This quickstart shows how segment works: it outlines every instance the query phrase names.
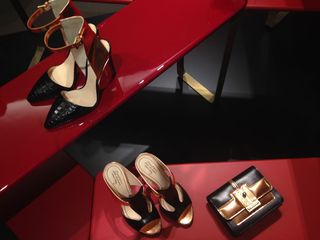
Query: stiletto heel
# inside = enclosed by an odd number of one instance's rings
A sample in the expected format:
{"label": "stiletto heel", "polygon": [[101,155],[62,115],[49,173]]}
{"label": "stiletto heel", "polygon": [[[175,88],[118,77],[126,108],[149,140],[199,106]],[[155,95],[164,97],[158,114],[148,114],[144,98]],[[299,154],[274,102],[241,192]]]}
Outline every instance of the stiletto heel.
{"label": "stiletto heel", "polygon": [[[109,43],[105,40],[100,39],[95,32],[91,30],[85,20],[80,16],[76,16],[65,19],[62,19],[59,24],[52,26],[47,32],[45,36],[45,43],[48,48],[55,51],[67,48],[77,48],[79,57],[75,58],[76,63],[80,66],[86,65],[86,82],[84,86],[79,89],[68,91],[62,91],[60,95],[53,104],[48,114],[45,124],[46,128],[50,129],[76,119],[92,111],[97,106],[99,98],[99,83],[102,75],[104,72],[107,76],[108,81],[111,81],[115,74],[111,66],[107,68],[109,72],[106,72],[106,66],[111,65],[110,47]],[[53,32],[63,28],[65,41],[70,44],[59,48],[53,48],[48,45],[48,41]]]}
{"label": "stiletto heel", "polygon": [[[73,52],[69,52],[67,57],[64,62],[59,65],[50,67],[48,71],[41,77],[39,81],[35,84],[26,99],[31,103],[33,103],[49,99],[57,95],[60,91],[64,90],[68,90],[73,87],[75,82],[74,79],[76,75],[77,69],[75,63],[74,65],[76,54]],[[52,26],[59,23],[60,19],[74,15],[80,15],[77,9],[70,0],[49,0],[42,5],[38,6],[37,10],[29,17],[27,24],[28,28],[33,32],[43,32],[48,30]],[[39,26],[34,26],[34,23],[38,17],[44,13],[52,10],[55,19],[43,25]]]}
{"label": "stiletto heel", "polygon": [[103,171],[103,178],[106,184],[110,190],[113,194],[121,203],[122,214],[128,224],[137,231],[144,234],[149,235],[154,235],[159,233],[161,229],[161,222],[159,214],[157,210],[153,204],[150,200],[146,195],[144,190],[143,185],[136,176],[131,173],[130,171],[120,164],[115,162],[113,162],[106,165]]}
{"label": "stiletto heel", "polygon": [[159,198],[160,208],[163,214],[169,218],[175,221],[181,225],[187,226],[191,224],[193,219],[193,211],[191,199],[183,188],[179,183],[175,182],[174,176],[170,170],[160,159],[153,155],[149,153],[141,153],[137,158],[135,162],[135,166],[137,170],[143,179],[150,188],[155,195]]}

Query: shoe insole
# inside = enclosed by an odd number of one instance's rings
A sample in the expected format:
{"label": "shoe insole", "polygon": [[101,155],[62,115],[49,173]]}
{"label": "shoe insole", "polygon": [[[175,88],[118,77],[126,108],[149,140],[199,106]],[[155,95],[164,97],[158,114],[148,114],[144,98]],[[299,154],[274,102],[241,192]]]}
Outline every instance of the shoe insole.
{"label": "shoe insole", "polygon": [[[63,91],[62,93],[65,98],[65,99],[74,104],[85,107],[93,107],[97,102],[97,89],[97,85],[99,80],[96,75],[91,65],[88,65],[87,72],[87,78],[86,83],[82,88],[70,91]],[[107,50],[110,48],[109,43],[105,40],[100,40],[103,45]]]}
{"label": "shoe insole", "polygon": [[63,63],[57,66],[51,67],[48,71],[48,75],[52,81],[61,86],[69,88],[73,85],[74,79],[74,71],[75,63],[73,55],[70,51],[68,56]]}
{"label": "shoe insole", "polygon": [[138,157],[137,161],[137,165],[136,165],[139,171],[145,176],[145,180],[152,186],[154,186],[157,188],[154,190],[164,190],[169,188],[171,183],[169,176],[166,174],[163,168],[157,159],[155,159],[152,155],[145,153]]}
{"label": "shoe insole", "polygon": [[59,17],[60,14],[67,5],[69,4],[70,0],[49,0],[50,4],[52,8],[52,11],[54,15],[56,18]]}
{"label": "shoe insole", "polygon": [[[139,172],[143,175],[146,182],[156,190],[165,190],[169,188],[171,184],[171,182],[170,178],[166,173],[164,168],[157,158],[155,158],[152,154],[144,153],[143,152],[136,160],[136,166]],[[160,198],[160,203],[165,210],[172,212],[176,211],[175,210],[175,208],[163,198]],[[176,184],[175,187],[177,191],[179,200],[181,203],[183,200],[183,195],[182,190],[178,184]]]}
{"label": "shoe insole", "polygon": [[132,192],[129,183],[122,166],[118,164],[114,163],[111,163],[106,166],[103,172],[103,177],[105,181],[112,190],[118,197],[123,198],[128,198],[132,196]]}
{"label": "shoe insole", "polygon": [[[77,62],[77,64],[85,76],[86,72],[86,62],[87,58],[85,50],[83,45],[82,45],[78,48],[72,48],[69,53],[68,56],[62,64],[53,67],[48,70],[48,75],[52,81],[61,86],[69,88],[73,85],[75,78],[74,74],[75,62]],[[96,33],[96,26],[92,24],[88,24],[92,30],[92,31]],[[105,44],[106,48],[109,52],[110,48],[109,44]]]}

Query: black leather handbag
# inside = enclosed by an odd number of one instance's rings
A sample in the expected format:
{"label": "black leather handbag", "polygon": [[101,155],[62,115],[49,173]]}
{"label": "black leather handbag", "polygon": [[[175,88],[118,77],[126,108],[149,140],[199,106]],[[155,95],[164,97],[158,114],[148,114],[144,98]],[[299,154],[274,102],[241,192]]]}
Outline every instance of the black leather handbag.
{"label": "black leather handbag", "polygon": [[226,225],[232,235],[237,236],[260,220],[266,215],[276,209],[282,204],[283,200],[282,196],[278,192],[257,169],[253,165],[227,183],[206,197],[211,208],[217,213],[219,217]]}

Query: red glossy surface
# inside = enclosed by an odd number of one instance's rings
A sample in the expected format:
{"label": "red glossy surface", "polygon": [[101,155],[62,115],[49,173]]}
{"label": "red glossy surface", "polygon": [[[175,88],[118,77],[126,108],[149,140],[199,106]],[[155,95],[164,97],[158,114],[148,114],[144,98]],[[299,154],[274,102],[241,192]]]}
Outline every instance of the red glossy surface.
{"label": "red glossy surface", "polygon": [[34,84],[46,71],[50,66],[58,64],[63,58],[62,54],[54,54],[7,84],[0,88],[0,127],[1,131],[0,140],[0,157],[1,161],[0,188],[3,193],[16,182],[41,163],[89,129],[109,114],[122,103],[149,83],[229,19],[245,6],[245,0],[163,0],[159,1],[149,0],[137,0],[113,15],[99,26],[101,38],[107,38],[110,42],[117,75],[111,85],[103,92],[100,104],[92,113],[63,128],[48,131],[43,126],[51,102],[42,103],[35,106],[30,105],[25,99]]}
{"label": "red glossy surface", "polygon": [[134,1],[135,0],[75,0],[73,1],[82,2],[89,2],[104,3],[120,4],[128,4]]}
{"label": "red glossy surface", "polygon": [[14,188],[7,189],[6,194],[1,195],[0,202],[0,221],[5,222],[9,219],[15,215],[28,204],[59,179],[62,177],[77,165],[76,161],[71,158],[70,155],[62,151],[60,151],[52,157],[40,165],[24,177],[20,179],[14,186]]}
{"label": "red glossy surface", "polygon": [[251,9],[272,10],[287,10],[306,11],[320,11],[320,1],[318,0],[248,0],[247,7],[247,8]]}
{"label": "red glossy surface", "polygon": [[14,217],[7,222],[7,224],[19,239],[28,240],[58,240],[62,239],[85,240],[89,239],[91,210],[94,179],[78,165],[48,189]]}
{"label": "red glossy surface", "polygon": [[[162,218],[163,228],[162,232],[156,239],[199,239],[203,240],[208,239],[238,239],[242,240],[255,239],[261,239],[265,240],[276,239],[291,240],[318,239],[319,236],[317,219],[320,213],[320,209],[318,206],[320,199],[320,188],[316,186],[320,179],[320,158],[313,158],[309,159],[275,160],[234,162],[172,165],[170,167],[175,175],[177,181],[181,183],[188,192],[193,201],[194,211],[194,220],[192,226],[188,228],[178,227]],[[236,238],[231,237],[224,227],[217,219],[213,212],[207,205],[206,196],[230,179],[251,165],[255,165],[284,197],[284,204],[276,211],[272,213],[240,237]],[[94,194],[91,231],[91,239],[97,240],[108,239],[118,240],[123,239],[129,240],[132,239],[149,239],[139,235],[127,225],[121,215],[119,202],[114,198],[102,179],[102,175],[100,173],[96,179],[94,190]]]}

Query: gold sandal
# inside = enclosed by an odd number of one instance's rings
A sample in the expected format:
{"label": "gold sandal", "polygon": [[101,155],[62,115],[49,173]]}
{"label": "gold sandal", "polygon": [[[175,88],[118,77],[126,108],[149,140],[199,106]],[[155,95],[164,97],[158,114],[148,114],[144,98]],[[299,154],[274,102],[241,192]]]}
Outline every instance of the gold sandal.
{"label": "gold sandal", "polygon": [[191,224],[193,219],[193,212],[192,203],[190,198],[186,192],[180,184],[176,183],[173,175],[169,168],[157,157],[149,153],[141,153],[137,158],[135,162],[135,166],[137,170],[143,179],[151,189],[155,195],[159,198],[160,208],[161,210],[166,216],[180,224],[186,226]]}

